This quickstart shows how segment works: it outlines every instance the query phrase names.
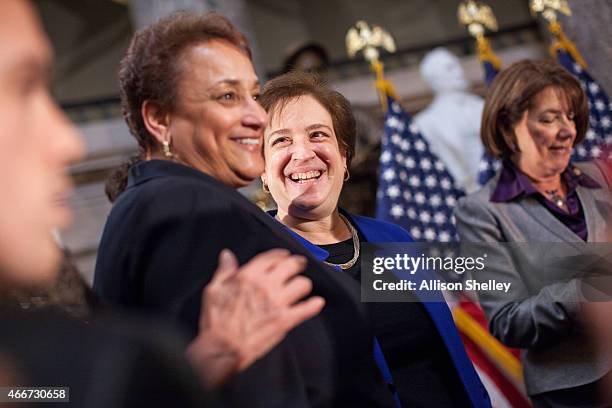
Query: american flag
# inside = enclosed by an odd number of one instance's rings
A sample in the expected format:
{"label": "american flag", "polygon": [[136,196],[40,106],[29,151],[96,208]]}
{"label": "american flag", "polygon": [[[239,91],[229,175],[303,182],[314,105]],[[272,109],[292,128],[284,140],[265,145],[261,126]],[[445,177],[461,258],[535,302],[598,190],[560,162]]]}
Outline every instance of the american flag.
{"label": "american flag", "polygon": [[482,64],[484,70],[485,78],[485,83],[488,87],[489,86],[499,71],[493,64],[492,62],[483,59]]}
{"label": "american flag", "polygon": [[[478,181],[480,185],[484,185],[490,179],[494,176],[501,166],[501,162],[488,154],[487,152],[484,152],[479,163],[479,168]],[[484,59],[482,63],[485,79],[485,84],[489,87],[499,71],[491,62]]]}
{"label": "american flag", "polygon": [[458,198],[465,194],[457,188],[454,180],[444,164],[430,149],[429,144],[397,101],[388,96],[388,109],[385,116],[385,124],[381,147],[379,183],[377,195],[377,204],[376,217],[399,225],[408,231],[416,241],[427,242],[449,242],[457,240],[453,214],[453,209]]}
{"label": "american flag", "polygon": [[602,88],[584,68],[574,60],[574,58],[567,52],[563,50],[557,50],[557,58],[559,63],[579,80],[583,89],[588,97],[589,111],[589,123],[590,127],[583,142],[575,147],[572,157],[573,161],[586,161],[595,158],[599,158],[603,150],[607,147],[612,144],[612,106],[608,96]]}

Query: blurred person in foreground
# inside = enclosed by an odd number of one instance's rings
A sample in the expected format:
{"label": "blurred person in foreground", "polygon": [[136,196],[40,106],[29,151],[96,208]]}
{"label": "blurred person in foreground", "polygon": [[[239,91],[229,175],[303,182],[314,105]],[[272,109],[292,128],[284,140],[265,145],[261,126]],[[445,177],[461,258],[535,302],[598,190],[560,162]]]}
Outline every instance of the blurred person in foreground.
{"label": "blurred person in foreground", "polygon": [[[290,328],[317,313],[317,309],[306,310],[294,303],[308,293],[291,285],[292,279],[304,266],[304,258],[289,255],[288,251],[276,250],[261,255],[240,268],[230,251],[222,251],[217,271],[205,292],[198,334],[188,347],[187,354],[200,377],[196,378],[184,358],[185,345],[182,339],[169,331],[160,331],[157,325],[108,318],[92,319],[88,324],[61,314],[40,311],[25,313],[14,311],[0,313],[0,378],[2,386],[70,386],[70,406],[201,406],[207,402],[201,387],[213,388],[245,369],[279,341]],[[23,0],[3,0],[0,4],[0,117],[3,125],[0,131],[0,169],[5,176],[0,183],[3,195],[0,201],[0,283],[3,293],[53,285],[63,256],[52,234],[53,230],[67,227],[72,214],[66,203],[72,186],[66,167],[83,156],[83,145],[76,131],[52,99],[48,90],[52,59],[52,50],[30,3]],[[252,285],[252,280],[262,280],[259,286]]]}
{"label": "blurred person in foreground", "polygon": [[99,309],[96,296],[78,270],[68,250],[63,250],[62,260],[53,283],[44,287],[32,287],[22,288],[9,285],[0,288],[0,311],[50,309],[61,311],[74,317],[86,320]]}
{"label": "blurred person in foreground", "polygon": [[[372,335],[351,278],[332,273],[309,254],[286,230],[237,191],[259,177],[263,171],[262,142],[267,116],[258,101],[260,90],[247,40],[226,18],[213,13],[203,15],[180,13],[170,16],[136,33],[120,65],[119,78],[125,119],[140,148],[140,155],[117,173],[108,186],[109,195],[116,198],[103,232],[96,265],[94,288],[102,300],[118,306],[162,317],[191,335],[195,335],[200,317],[200,291],[210,285],[219,251],[229,247],[241,262],[272,248],[283,248],[310,258],[303,274],[311,280],[295,280],[288,286],[301,293],[306,285],[317,295],[300,305],[311,314],[321,310],[324,297],[326,306],[318,316],[298,326],[273,350],[225,385],[222,400],[226,405],[255,407],[350,406],[385,406],[393,403],[376,369],[371,345]],[[259,286],[261,282],[253,279],[252,285]]]}
{"label": "blurred person in foreground", "polygon": [[[414,242],[409,234],[400,227],[389,223],[345,212],[338,207],[338,200],[344,183],[349,177],[349,166],[355,150],[355,121],[348,100],[328,87],[315,75],[301,72],[290,72],[267,82],[261,97],[261,101],[269,116],[264,138],[265,171],[261,177],[265,189],[269,191],[278,206],[271,214],[288,228],[300,242],[320,260],[337,269],[336,273],[348,276],[357,282],[361,282],[361,243]],[[371,302],[366,305],[382,355],[377,361],[382,372],[389,371],[388,380],[392,389],[396,389],[402,407],[441,407],[490,406],[488,396],[464,350],[449,309],[440,294],[438,302],[422,302],[412,293],[406,302]]]}
{"label": "blurred person in foreground", "polygon": [[[571,164],[570,157],[573,147],[585,138],[589,117],[587,99],[576,79],[555,62],[527,60],[511,65],[497,76],[488,91],[483,114],[481,135],[486,151],[503,161],[502,169],[481,190],[460,200],[455,211],[460,241],[470,243],[576,243],[577,248],[585,248],[583,242],[606,242],[606,223],[610,206],[610,196],[604,175],[595,163]],[[482,291],[478,293],[480,302],[489,320],[490,332],[508,346],[523,349],[522,360],[527,391],[535,406],[593,407],[605,405],[598,400],[597,383],[609,370],[609,363],[591,347],[585,332],[586,323],[581,310],[582,293],[580,280],[574,277],[575,270],[561,267],[544,269],[537,266],[544,254],[524,250],[519,253],[510,253],[506,247],[491,245],[486,249],[488,255],[486,273],[478,277],[512,283],[511,292],[506,294],[501,291]],[[554,250],[554,244],[547,244],[548,251]]]}

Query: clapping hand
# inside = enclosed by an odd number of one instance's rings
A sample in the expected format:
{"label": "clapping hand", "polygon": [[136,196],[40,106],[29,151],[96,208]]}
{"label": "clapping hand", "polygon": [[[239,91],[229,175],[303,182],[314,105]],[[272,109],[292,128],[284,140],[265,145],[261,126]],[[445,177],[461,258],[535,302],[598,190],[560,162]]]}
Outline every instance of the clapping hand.
{"label": "clapping hand", "polygon": [[200,375],[206,388],[212,388],[224,382],[230,377],[250,366],[253,362],[268,352],[281,341],[291,329],[318,314],[324,306],[323,298],[316,296],[304,299],[312,291],[312,282],[307,277],[299,275],[306,265],[306,258],[299,255],[292,255],[285,249],[273,249],[257,255],[247,263],[240,267],[234,254],[228,250],[223,250],[219,257],[219,265],[210,283],[205,287],[203,292],[199,334],[189,346],[187,356]]}

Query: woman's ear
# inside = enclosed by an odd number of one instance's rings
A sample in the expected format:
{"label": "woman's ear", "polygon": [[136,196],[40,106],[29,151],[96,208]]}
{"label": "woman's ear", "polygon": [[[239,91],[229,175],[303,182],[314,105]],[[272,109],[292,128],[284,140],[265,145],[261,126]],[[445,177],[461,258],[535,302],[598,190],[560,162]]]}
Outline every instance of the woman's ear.
{"label": "woman's ear", "polygon": [[271,194],[270,193],[269,187],[266,180],[265,170],[263,174],[262,172],[261,179],[262,185],[261,187],[263,191],[267,194]]}
{"label": "woman's ear", "polygon": [[511,128],[508,129],[502,128],[501,131],[503,139],[507,147],[510,151],[511,153],[515,153],[521,151],[518,147],[516,132]]}
{"label": "woman's ear", "polygon": [[141,110],[141,114],[145,126],[147,130],[157,141],[161,146],[164,142],[171,143],[171,137],[169,129],[170,115],[162,112],[159,106],[153,102],[147,100],[142,105]]}
{"label": "woman's ear", "polygon": [[340,154],[342,159],[343,167],[348,170],[348,163],[347,156],[348,148],[344,148],[341,146],[339,146]]}
{"label": "woman's ear", "polygon": [[341,152],[341,155],[344,169],[345,169],[343,178],[343,182],[345,182],[349,180],[350,176],[350,172],[348,168],[348,162],[346,154]]}

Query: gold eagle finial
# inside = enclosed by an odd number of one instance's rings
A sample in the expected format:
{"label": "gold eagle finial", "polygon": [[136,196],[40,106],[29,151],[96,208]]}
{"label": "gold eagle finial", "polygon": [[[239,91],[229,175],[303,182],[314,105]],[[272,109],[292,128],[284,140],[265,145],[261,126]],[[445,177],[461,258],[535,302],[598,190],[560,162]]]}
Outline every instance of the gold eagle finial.
{"label": "gold eagle finial", "polygon": [[571,16],[571,10],[567,0],[530,0],[530,10],[533,16],[540,12],[547,21],[552,22],[556,21],[556,13],[560,12],[568,16]]}
{"label": "gold eagle finial", "polygon": [[379,53],[378,48],[382,48],[391,53],[395,52],[396,49],[395,42],[389,33],[380,27],[375,25],[371,27],[364,21],[359,20],[354,27],[351,27],[348,31],[345,38],[348,56],[354,58],[358,52],[362,51],[365,58],[371,63],[379,59]]}
{"label": "gold eagle finial", "polygon": [[471,35],[478,38],[484,35],[485,28],[494,31],[498,31],[498,24],[490,6],[479,2],[475,0],[468,0],[463,2],[459,5],[457,14],[460,23],[467,26]]}
{"label": "gold eagle finial", "polygon": [[481,61],[490,63],[496,70],[501,69],[501,62],[498,57],[494,53],[488,40],[485,36],[485,28],[492,31],[498,31],[498,24],[494,14],[490,6],[475,0],[464,0],[459,6],[457,12],[458,19],[460,23],[468,27],[469,32],[476,40],[478,56]]}

